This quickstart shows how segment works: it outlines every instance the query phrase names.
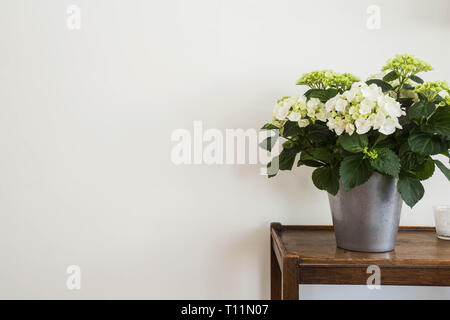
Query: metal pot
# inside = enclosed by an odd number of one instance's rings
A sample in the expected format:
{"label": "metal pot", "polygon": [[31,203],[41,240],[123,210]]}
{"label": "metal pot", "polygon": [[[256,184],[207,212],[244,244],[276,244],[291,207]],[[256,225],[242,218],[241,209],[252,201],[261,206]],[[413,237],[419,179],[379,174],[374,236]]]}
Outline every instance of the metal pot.
{"label": "metal pot", "polygon": [[338,194],[335,196],[329,194],[329,199],[334,227],[337,246],[344,249],[356,251],[373,252],[384,252],[394,250],[399,223],[402,204],[403,202],[400,195],[397,190],[397,179],[385,176],[378,173],[375,171],[367,182],[353,189],[349,192],[346,192],[341,183]]}

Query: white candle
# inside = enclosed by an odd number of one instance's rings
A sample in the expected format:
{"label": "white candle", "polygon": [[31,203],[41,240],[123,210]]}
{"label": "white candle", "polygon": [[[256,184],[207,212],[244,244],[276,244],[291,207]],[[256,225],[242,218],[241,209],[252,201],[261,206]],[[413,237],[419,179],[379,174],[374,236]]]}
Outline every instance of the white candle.
{"label": "white candle", "polygon": [[433,207],[434,211],[434,216],[436,228],[437,237],[441,239],[448,240],[450,240],[450,205],[442,205],[440,206],[435,206]]}

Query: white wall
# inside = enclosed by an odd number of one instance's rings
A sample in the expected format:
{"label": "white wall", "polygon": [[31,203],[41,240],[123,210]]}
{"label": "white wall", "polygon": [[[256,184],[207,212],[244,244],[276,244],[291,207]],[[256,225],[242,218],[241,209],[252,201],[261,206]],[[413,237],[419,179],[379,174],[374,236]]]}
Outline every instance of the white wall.
{"label": "white wall", "polygon": [[[450,79],[450,44],[450,3],[445,0],[414,1],[360,0],[345,1],[251,0],[176,0],[168,1],[108,0],[1,0],[0,5],[0,242],[0,298],[269,298],[269,223],[276,220],[286,224],[331,224],[326,193],[315,190],[310,179],[311,170],[304,168],[268,180],[259,174],[260,165],[175,165],[170,161],[171,134],[177,127],[192,130],[193,120],[202,120],[206,128],[258,128],[270,118],[273,102],[282,95],[300,93],[294,82],[302,73],[321,68],[352,72],[363,77],[376,72],[395,53],[413,53],[432,64],[436,70],[426,75],[426,79]],[[450,298],[450,288],[384,288],[380,291],[370,291],[364,287],[305,287],[300,294],[305,298]],[[404,209],[401,224],[406,225],[433,225],[431,205],[448,201],[450,188],[443,175],[437,172],[426,184],[426,196],[413,210]],[[82,288],[78,292],[66,289],[66,267],[72,264],[82,267]],[[81,31],[68,30],[66,9],[71,3],[81,7]],[[381,6],[381,30],[368,30],[366,9],[371,3]]]}

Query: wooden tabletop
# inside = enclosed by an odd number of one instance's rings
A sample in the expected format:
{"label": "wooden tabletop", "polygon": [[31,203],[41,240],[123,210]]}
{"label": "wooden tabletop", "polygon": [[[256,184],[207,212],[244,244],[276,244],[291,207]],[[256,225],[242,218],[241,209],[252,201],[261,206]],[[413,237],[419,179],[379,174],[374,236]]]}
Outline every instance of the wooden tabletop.
{"label": "wooden tabletop", "polygon": [[345,250],[337,247],[333,227],[329,226],[288,226],[273,222],[270,227],[271,235],[271,298],[298,299],[298,284],[367,284],[371,268],[378,268],[380,272],[382,285],[450,286],[450,241],[438,239],[434,227],[399,227],[395,250],[389,252],[379,253],[370,253]]}
{"label": "wooden tabletop", "polygon": [[434,227],[400,227],[397,238],[395,250],[389,252],[379,253],[370,253],[351,251],[343,249],[337,247],[334,232],[332,226],[281,226],[281,228],[274,230],[279,238],[286,252],[298,254],[302,265],[316,265],[331,264],[335,265],[344,264],[362,264],[410,265],[408,264],[433,266],[434,265],[450,265],[450,241],[442,240],[437,238]]}

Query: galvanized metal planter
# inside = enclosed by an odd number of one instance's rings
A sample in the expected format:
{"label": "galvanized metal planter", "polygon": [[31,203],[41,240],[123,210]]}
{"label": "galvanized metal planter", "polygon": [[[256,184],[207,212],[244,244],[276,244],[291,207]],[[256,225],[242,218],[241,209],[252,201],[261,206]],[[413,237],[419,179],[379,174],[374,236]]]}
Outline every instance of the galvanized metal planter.
{"label": "galvanized metal planter", "polygon": [[342,184],[337,195],[335,196],[329,194],[329,199],[332,215],[337,245],[341,248],[355,251],[374,252],[384,252],[394,250],[399,223],[402,204],[403,202],[400,195],[397,190],[397,179],[391,178],[374,172],[369,180],[365,183],[353,189],[349,192],[345,191]]}

